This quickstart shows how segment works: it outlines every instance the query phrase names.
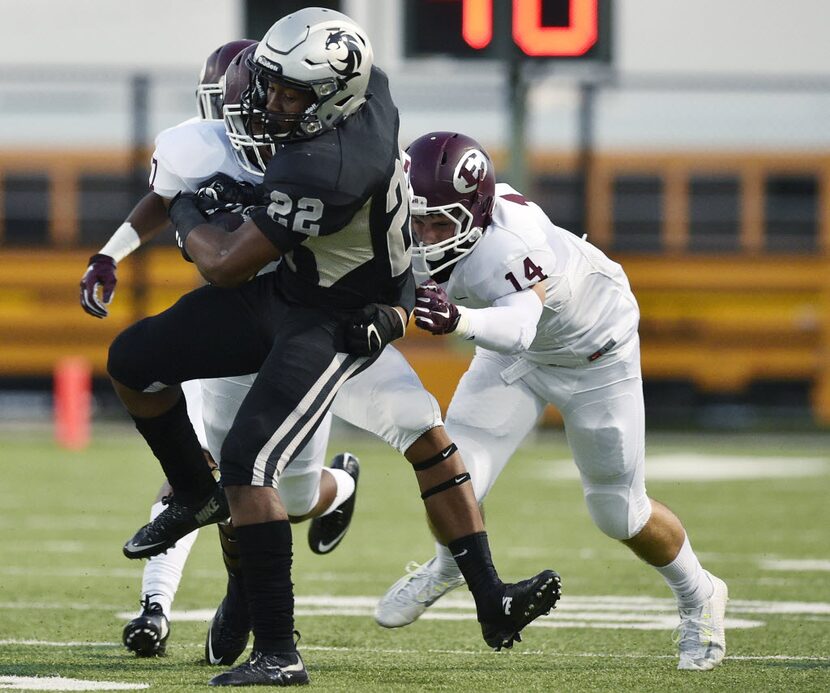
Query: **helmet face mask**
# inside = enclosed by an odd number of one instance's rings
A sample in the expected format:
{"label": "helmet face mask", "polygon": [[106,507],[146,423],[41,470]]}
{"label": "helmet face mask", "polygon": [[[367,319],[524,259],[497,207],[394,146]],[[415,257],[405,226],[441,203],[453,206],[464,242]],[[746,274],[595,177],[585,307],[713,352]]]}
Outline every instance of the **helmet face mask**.
{"label": "helmet face mask", "polygon": [[230,63],[243,50],[257,42],[247,39],[242,39],[229,42],[219,47],[209,55],[202,66],[196,90],[197,102],[197,108],[200,118],[204,120],[223,120],[223,111],[224,75]]}
{"label": "helmet face mask", "polygon": [[[276,143],[314,137],[335,127],[364,104],[373,60],[371,44],[361,28],[342,13],[322,8],[306,8],[282,18],[271,27],[250,60],[251,83],[242,100],[243,110],[250,119],[250,124]],[[268,89],[273,84],[313,95],[313,103],[301,113],[278,112],[268,109]]]}
{"label": "helmet face mask", "polygon": [[222,107],[223,103],[222,96],[223,91],[221,82],[216,83],[198,84],[197,89],[198,109],[201,119],[206,120],[222,120]]}
{"label": "helmet face mask", "polygon": [[223,79],[224,95],[223,115],[226,133],[233,150],[236,161],[243,170],[258,176],[262,176],[268,163],[277,148],[271,138],[265,136],[263,128],[254,123],[252,117],[242,108],[242,99],[250,87],[251,78],[249,67],[249,60],[255,50],[255,46],[251,46],[235,57],[228,67]]}
{"label": "helmet face mask", "polygon": [[[482,234],[482,228],[473,226],[473,216],[465,206],[459,203],[455,203],[441,206],[429,207],[425,198],[414,196],[411,202],[411,215],[413,223],[413,238],[416,242],[413,246],[413,254],[421,258],[428,269],[429,275],[433,276],[452,266],[471,250]],[[420,238],[417,229],[419,217],[429,217],[449,220],[454,230],[445,238],[427,244]]]}
{"label": "helmet face mask", "polygon": [[243,112],[240,103],[226,104],[223,110],[227,137],[231,144],[237,162],[241,168],[255,175],[262,176],[270,160],[276,151],[276,147],[271,138],[261,134],[250,134],[257,128],[250,124],[250,117]]}
{"label": "helmet face mask", "polygon": [[[274,142],[303,139],[315,136],[323,130],[316,113],[320,102],[314,86],[270,74],[262,69],[249,56],[248,67],[251,75],[248,89],[243,93],[241,105],[249,124],[251,135],[261,135],[269,138]],[[274,111],[268,110],[269,91],[272,85],[293,90],[306,99],[313,101],[302,112]]]}
{"label": "helmet face mask", "polygon": [[[412,189],[411,214],[414,220],[413,233],[417,244],[413,246],[413,256],[420,259],[430,276],[448,277],[453,265],[473,249],[482,236],[491,219],[495,196],[495,174],[491,160],[482,146],[471,138],[457,133],[435,132],[419,137],[406,150],[410,158],[410,181]],[[442,239],[419,239],[417,229],[418,217],[442,214],[453,223],[456,232]]]}

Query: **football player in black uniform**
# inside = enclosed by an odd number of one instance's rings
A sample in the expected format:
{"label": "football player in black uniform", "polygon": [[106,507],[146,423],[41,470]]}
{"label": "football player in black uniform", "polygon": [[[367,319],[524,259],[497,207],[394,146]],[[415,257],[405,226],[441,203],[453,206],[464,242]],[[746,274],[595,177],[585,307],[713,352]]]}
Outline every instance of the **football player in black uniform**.
{"label": "football player in black uniform", "polygon": [[[294,643],[290,527],[276,488],[280,473],[311,436],[343,381],[370,365],[387,343],[402,336],[414,301],[407,187],[398,145],[398,117],[384,74],[372,66],[372,49],[363,31],[344,14],[311,7],[278,20],[260,43],[251,62],[252,81],[242,103],[248,130],[272,151],[263,183],[268,199],[232,234],[208,222],[203,199],[183,193],[168,208],[184,254],[211,284],[187,294],[165,313],[137,322],[112,342],[108,367],[115,388],[176,490],[167,510],[137,532],[123,549],[129,558],[160,554],[193,528],[233,517],[256,640],[249,661],[211,680],[212,685],[301,684],[309,679]],[[515,585],[502,584],[493,566],[483,525],[462,461],[442,427],[408,449],[430,519],[451,548],[473,594],[485,640],[495,647],[510,646],[527,623],[551,608],[558,597],[558,576],[550,570]],[[191,379],[257,373],[258,377],[244,401],[222,448],[220,464],[227,499],[201,460],[201,450],[185,413],[179,383]],[[252,278],[258,269],[281,257],[277,271]]]}

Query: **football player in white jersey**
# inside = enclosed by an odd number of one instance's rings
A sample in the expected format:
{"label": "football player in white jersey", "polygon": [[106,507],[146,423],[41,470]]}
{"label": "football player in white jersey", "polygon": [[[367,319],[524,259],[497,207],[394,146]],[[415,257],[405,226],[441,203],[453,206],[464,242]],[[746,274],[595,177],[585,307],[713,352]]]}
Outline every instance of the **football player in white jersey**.
{"label": "football player in white jersey", "polygon": [[[725,653],[724,616],[727,599],[726,583],[703,569],[678,518],[664,505],[647,497],[644,478],[645,429],[638,333],[639,308],[622,268],[585,240],[553,224],[539,207],[508,185],[496,183],[491,159],[477,141],[459,133],[433,132],[411,143],[412,229],[417,244],[412,257],[425,281],[416,292],[415,324],[437,336],[452,333],[476,344],[475,356],[457,388],[447,413],[446,428],[463,454],[481,503],[507,462],[550,402],[559,410],[580,476],[589,513],[601,532],[622,542],[663,576],[677,599],[681,620],[678,631],[679,669],[708,670],[720,663]],[[437,555],[425,564],[413,568],[382,597],[375,614],[380,625],[392,628],[412,623],[438,598],[464,581],[447,549],[437,543]]]}
{"label": "football player in white jersey", "polygon": [[[202,70],[196,96],[201,118],[192,118],[157,135],[151,170],[151,189],[98,254],[93,257],[81,283],[81,305],[88,313],[103,319],[114,296],[116,263],[170,226],[164,202],[182,191],[194,192],[200,183],[218,172],[252,185],[262,177],[241,168],[226,136],[217,95],[221,97],[224,74],[232,59],[246,48],[257,46],[255,41],[241,40],[222,45],[208,57]],[[332,551],[345,533],[353,509],[358,461],[348,453],[335,457],[332,468],[321,474],[330,424],[330,415],[283,479],[292,522],[341,511],[331,519],[336,520],[338,541],[333,543],[328,535],[322,534],[323,554]],[[143,570],[141,597],[143,613],[125,625],[122,636],[124,644],[139,656],[161,655],[166,651],[171,606],[182,575],[182,570],[199,530],[180,539],[170,551],[151,558]],[[253,380],[253,375],[239,377],[183,383],[189,417],[212,468],[239,403]],[[206,652],[209,663],[230,664],[246,646],[249,628],[246,618],[243,626],[231,619],[222,619],[220,628],[212,626]],[[226,525],[219,526],[225,564],[231,574],[235,562],[233,542]],[[172,493],[171,485],[165,480],[151,509],[151,519],[164,510],[163,499]],[[229,593],[235,593],[235,581],[229,577]]]}

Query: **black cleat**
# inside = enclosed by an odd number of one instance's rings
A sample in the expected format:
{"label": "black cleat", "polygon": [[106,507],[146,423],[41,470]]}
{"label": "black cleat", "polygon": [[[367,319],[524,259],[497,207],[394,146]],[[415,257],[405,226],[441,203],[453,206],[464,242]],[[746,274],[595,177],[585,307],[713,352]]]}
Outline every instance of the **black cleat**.
{"label": "black cleat", "polygon": [[209,685],[214,686],[242,686],[261,685],[284,686],[309,684],[309,678],[301,657],[298,652],[267,655],[254,650],[247,661],[231,670],[217,676],[210,680]]}
{"label": "black cleat", "polygon": [[169,622],[162,609],[161,604],[149,602],[149,597],[142,602],[143,613],[125,625],[122,636],[122,640],[127,649],[133,652],[139,657],[161,656],[165,654],[167,641],[170,631]]}
{"label": "black cleat", "polygon": [[507,584],[502,601],[502,615],[497,620],[481,622],[482,634],[487,644],[497,650],[503,648],[511,648],[514,642],[521,642],[520,632],[526,626],[540,616],[548,613],[554,608],[561,594],[561,578],[554,570],[545,570],[534,577],[514,584]]}
{"label": "black cleat", "polygon": [[217,484],[211,494],[194,507],[187,506],[176,500],[175,496],[169,496],[162,500],[168,507],[149,523],[143,526],[123,547],[123,552],[126,557],[132,559],[147,558],[164,552],[174,546],[177,540],[201,527],[226,520],[230,513],[224,490]]}
{"label": "black cleat", "polygon": [[335,456],[330,465],[331,469],[343,469],[355,480],[355,491],[337,509],[326,515],[312,519],[308,533],[308,542],[312,552],[320,555],[330,553],[339,545],[348,530],[354,512],[359,474],[359,459],[350,453],[346,452]]}
{"label": "black cleat", "polygon": [[247,603],[238,578],[234,576],[229,576],[227,591],[214,616],[208,631],[205,646],[205,659],[208,664],[230,666],[235,662],[245,649],[248,643],[251,626]]}

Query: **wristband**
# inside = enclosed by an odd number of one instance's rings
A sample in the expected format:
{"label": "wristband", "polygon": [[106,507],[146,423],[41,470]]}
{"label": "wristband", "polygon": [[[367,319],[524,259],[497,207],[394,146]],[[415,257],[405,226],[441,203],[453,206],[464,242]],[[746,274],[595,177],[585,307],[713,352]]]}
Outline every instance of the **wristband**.
{"label": "wristband", "polygon": [[122,260],[141,245],[140,237],[130,222],[126,221],[120,225],[104,246],[99,251],[98,255],[106,255],[112,258],[116,264]]}
{"label": "wristband", "polygon": [[175,227],[178,241],[183,251],[185,251],[185,246],[186,238],[193,229],[205,223],[206,219],[196,205],[191,194],[183,194],[180,192],[174,197],[169,206],[168,210],[168,214]]}
{"label": "wristband", "polygon": [[469,315],[468,309],[462,306],[456,306],[459,314],[459,319],[456,325],[454,332],[458,336],[471,341],[475,336]]}

